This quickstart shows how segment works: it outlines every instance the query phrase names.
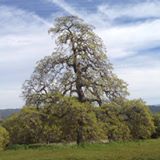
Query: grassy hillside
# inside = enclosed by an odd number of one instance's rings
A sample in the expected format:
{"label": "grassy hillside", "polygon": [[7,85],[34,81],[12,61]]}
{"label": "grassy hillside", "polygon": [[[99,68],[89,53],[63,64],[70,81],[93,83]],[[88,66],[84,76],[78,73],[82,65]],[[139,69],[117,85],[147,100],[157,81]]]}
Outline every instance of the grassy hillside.
{"label": "grassy hillside", "polygon": [[118,143],[102,144],[94,144],[86,145],[82,147],[63,145],[41,147],[34,149],[22,149],[24,148],[13,150],[1,151],[0,154],[0,160],[160,160],[160,154],[159,150],[160,144],[160,139],[156,140],[151,140],[135,142]]}

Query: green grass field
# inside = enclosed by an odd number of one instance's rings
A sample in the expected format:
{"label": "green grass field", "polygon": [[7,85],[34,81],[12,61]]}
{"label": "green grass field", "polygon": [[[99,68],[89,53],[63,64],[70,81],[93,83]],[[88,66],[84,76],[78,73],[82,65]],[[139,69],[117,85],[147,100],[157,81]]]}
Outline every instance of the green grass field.
{"label": "green grass field", "polygon": [[71,146],[67,145],[58,145],[46,146],[35,148],[30,148],[26,149],[22,147],[11,149],[5,151],[1,151],[0,154],[0,160],[160,160],[160,139],[156,139],[154,140],[150,140],[134,142],[130,142],[102,144],[87,144],[83,146],[78,147],[75,145]]}

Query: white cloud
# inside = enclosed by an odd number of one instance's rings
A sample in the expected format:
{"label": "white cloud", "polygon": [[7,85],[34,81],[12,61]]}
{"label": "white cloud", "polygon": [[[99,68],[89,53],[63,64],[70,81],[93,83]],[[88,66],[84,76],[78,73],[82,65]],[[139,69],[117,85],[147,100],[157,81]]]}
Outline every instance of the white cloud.
{"label": "white cloud", "polygon": [[[19,95],[22,93],[18,90],[17,89],[13,90],[8,90],[4,89],[6,90],[0,90],[0,109],[11,108],[20,108],[22,107],[24,103],[20,97]],[[4,95],[6,96],[3,96]]]}
{"label": "white cloud", "polygon": [[150,17],[159,18],[160,16],[160,1],[156,0],[152,0],[154,1],[148,1],[137,3],[132,3],[128,4],[118,5],[111,6],[107,4],[100,5],[98,8],[98,12],[100,12],[103,16],[103,14],[108,17],[108,19],[112,20],[118,18],[124,17],[139,18],[146,18]]}
{"label": "white cloud", "polygon": [[144,50],[150,49],[155,47],[159,47],[160,39],[160,29],[159,31],[160,25],[160,20],[158,19],[159,20],[149,21],[139,24],[135,24],[127,26],[119,26],[113,27],[115,26],[105,29],[97,29],[97,32],[107,46],[109,55],[112,58],[120,58],[136,54],[141,54],[140,51],[146,49]]}
{"label": "white cloud", "polygon": [[[156,0],[137,3],[132,4],[114,5],[109,5],[106,3],[102,5],[97,6],[97,11],[94,12],[89,14],[86,10],[82,10],[80,7],[76,8],[71,5],[65,1],[63,0],[47,0],[52,2],[71,14],[76,15],[93,25],[97,27],[96,31],[103,39],[107,45],[107,47],[114,49],[114,51],[119,52],[117,55],[119,57],[120,55],[125,56],[136,53],[135,50],[138,49],[146,47],[144,46],[152,47],[159,45],[160,35],[160,30],[159,32],[160,24],[160,11],[160,1]],[[112,22],[109,20],[112,20],[116,18],[124,17],[125,16],[135,18],[148,18],[152,17],[156,19],[145,21],[141,21],[138,23],[133,23],[129,25],[112,25]],[[123,49],[126,48],[130,48],[131,51],[127,50]],[[147,44],[151,42],[150,46]],[[152,32],[152,31],[156,31],[157,32]],[[133,52],[133,48],[135,48],[134,50]],[[115,45],[116,43],[117,47]]]}
{"label": "white cloud", "polygon": [[[114,61],[116,73],[130,85],[128,87],[131,94],[130,98],[142,98],[150,104],[160,103],[160,93],[158,89],[160,86],[159,80],[160,78],[160,56],[156,55],[152,49],[153,48],[159,47],[160,39],[160,19],[154,19],[152,20],[142,21],[138,23],[133,23],[129,25],[111,26],[105,29],[103,28],[97,29],[97,32],[104,41],[105,44],[107,45],[109,57]],[[104,11],[108,16],[110,20],[121,17],[126,16],[134,18],[160,17],[160,2],[154,1],[153,2],[139,3],[132,6],[126,6],[112,7],[108,10],[103,6]],[[148,53],[148,49],[149,50],[154,53]]]}
{"label": "white cloud", "polygon": [[160,73],[159,68],[160,70],[160,64],[158,67],[154,68],[131,68],[127,67],[120,70],[119,71],[119,75],[122,79],[126,80],[129,85],[129,90],[131,94],[130,98],[142,98],[150,104],[153,104],[160,103],[159,96],[160,98],[160,93],[159,91],[160,85],[159,81],[160,77]]}
{"label": "white cloud", "polygon": [[[1,74],[0,82],[0,86],[1,90],[0,95],[1,99],[0,100],[0,107],[14,108],[22,106],[22,100],[19,96],[21,92],[21,87],[24,81],[29,78],[34,68],[36,61],[37,61],[46,55],[50,54],[53,50],[54,44],[48,34],[48,30],[50,25],[51,24],[37,16],[32,13],[29,13],[19,9],[4,6],[0,6],[0,18],[1,20],[0,27],[3,28],[0,32],[0,49],[1,53],[0,64],[0,76]],[[7,101],[8,98],[11,101]]]}
{"label": "white cloud", "polygon": [[[39,24],[43,24],[49,26],[50,26],[50,23],[49,23],[45,20],[41,18],[33,13],[24,11],[24,10],[19,9],[15,7],[9,7],[4,5],[0,5],[1,17],[1,23],[0,25],[5,25],[8,29],[8,27],[11,29],[12,27],[14,31],[15,30],[17,29],[15,28],[19,26],[18,25],[24,29],[25,25],[28,25],[28,28],[32,28],[33,26],[31,25],[36,23]],[[9,23],[10,23],[16,25],[16,26],[6,26]],[[26,24],[29,22],[30,25]],[[21,21],[21,24],[18,23]],[[9,20],[9,22],[7,21]]]}
{"label": "white cloud", "polygon": [[94,13],[89,13],[85,10],[79,7],[80,8],[76,8],[68,3],[64,0],[44,0],[46,1],[53,2],[51,3],[55,4],[61,8],[68,13],[72,15],[77,16],[80,18],[81,18],[90,24],[97,26],[106,26],[110,24],[104,20],[106,20],[106,19],[99,11]]}
{"label": "white cloud", "polygon": [[[89,23],[95,25],[97,29],[95,31],[103,40],[107,48],[109,56],[114,64],[116,73],[129,84],[129,89],[132,98],[142,97],[149,103],[159,103],[158,98],[160,95],[157,88],[160,87],[158,80],[160,79],[160,57],[156,56],[153,54],[146,55],[143,51],[159,46],[160,38],[160,19],[154,19],[150,21],[135,23],[128,25],[112,25],[111,21],[117,18],[125,16],[135,18],[160,17],[159,6],[158,1],[149,1],[145,3],[138,3],[132,6],[110,6],[107,13],[106,7],[109,5],[98,6],[98,11],[90,14],[83,10],[75,8],[67,3],[63,0],[46,0],[52,2],[62,8],[68,13],[79,16]],[[50,23],[34,14],[15,8],[11,8],[4,6],[0,6],[0,27],[4,29],[0,31],[0,49],[1,53],[0,66],[0,74],[3,75],[0,79],[0,86],[1,90],[0,95],[0,107],[19,107],[23,103],[19,96],[21,92],[21,86],[25,79],[29,78],[35,66],[35,62],[46,55],[50,54],[53,50],[54,44],[49,36],[47,32],[50,25]],[[10,102],[6,101],[10,98]]]}
{"label": "white cloud", "polygon": [[159,99],[160,95],[160,93],[158,89],[160,86],[159,80],[160,78],[160,54],[158,54],[154,56],[150,53],[146,53],[148,54],[137,55],[139,56],[128,57],[127,59],[122,59],[121,61],[117,61],[115,66],[115,70],[117,74],[129,84],[129,88],[130,94],[131,92],[130,98],[142,98],[147,102],[150,104],[158,104],[160,103]]}
{"label": "white cloud", "polygon": [[159,0],[147,1],[143,2],[135,3],[117,4],[111,5],[107,4],[107,2],[97,6],[97,11],[91,12],[93,13],[88,13],[88,11],[81,8],[81,6],[77,8],[68,3],[64,0],[47,0],[45,1],[49,1],[57,5],[61,8],[65,10],[67,12],[72,15],[75,15],[94,25],[98,27],[105,27],[111,26],[112,21],[118,18],[128,17],[131,18],[135,19],[140,18],[160,18],[160,2]]}
{"label": "white cloud", "polygon": [[63,0],[46,0],[53,3],[64,9],[64,10],[72,15],[77,15],[75,16],[81,17],[81,14],[78,13],[77,10],[76,10],[71,6]]}

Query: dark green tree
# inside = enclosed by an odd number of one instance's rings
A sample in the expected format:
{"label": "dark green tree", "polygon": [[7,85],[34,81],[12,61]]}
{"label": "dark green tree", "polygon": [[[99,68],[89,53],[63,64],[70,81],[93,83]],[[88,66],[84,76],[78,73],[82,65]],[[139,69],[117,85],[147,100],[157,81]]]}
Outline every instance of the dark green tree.
{"label": "dark green tree", "polygon": [[100,140],[105,138],[103,129],[102,128],[102,124],[101,122],[97,120],[96,115],[94,111],[94,107],[92,106],[88,103],[83,103],[79,102],[76,98],[59,95],[55,95],[55,99],[56,99],[54,104],[47,106],[44,107],[44,109],[43,113],[44,113],[50,117],[50,119],[51,123],[53,118],[58,120],[58,123],[61,129],[62,135],[61,140],[67,142],[72,142],[76,141],[78,145],[79,144],[85,142]]}
{"label": "dark green tree", "polygon": [[32,108],[24,108],[19,112],[15,114],[14,114],[5,120],[4,119],[3,126],[6,128],[10,135],[10,144],[23,144],[38,143],[37,138],[38,140],[38,134],[41,134],[40,129],[42,127],[39,119],[39,115],[38,111],[35,110],[35,108],[31,109]]}
{"label": "dark green tree", "polygon": [[6,147],[9,143],[9,133],[8,132],[4,127],[0,126],[0,151],[5,149]]}
{"label": "dark green tree", "polygon": [[[75,141],[79,144],[88,141],[92,141],[104,139],[104,133],[102,127],[101,122],[97,120],[95,113],[92,106],[87,103],[81,103],[76,99],[72,97],[65,97],[61,95],[54,95],[55,99],[54,104],[43,107],[38,110],[34,107],[27,106],[23,108],[20,112],[13,115],[6,119],[2,124],[6,129],[9,133],[10,137],[10,144],[22,144],[43,143],[47,143],[68,142],[75,142]],[[1,140],[0,143],[1,145]]]}
{"label": "dark green tree", "polygon": [[49,33],[55,36],[55,41],[57,46],[54,51],[52,55],[46,57],[39,61],[30,79],[25,82],[23,86],[23,95],[26,99],[26,103],[31,104],[36,104],[37,106],[41,106],[47,103],[54,103],[54,94],[58,92],[66,96],[76,96],[80,102],[86,102],[95,103],[100,105],[104,102],[117,100],[115,99],[120,98],[124,98],[128,94],[127,90],[127,86],[125,82],[117,77],[113,72],[113,68],[106,55],[106,50],[101,39],[93,31],[93,27],[87,24],[81,19],[77,17],[73,16],[68,16],[62,17],[56,19],[54,27],[50,28]]}
{"label": "dark green tree", "polygon": [[160,136],[160,113],[157,113],[153,115],[155,128],[155,131],[152,136],[154,138],[159,138]]}
{"label": "dark green tree", "polygon": [[154,123],[153,121],[153,117],[148,107],[145,103],[145,102],[140,99],[136,100],[129,100],[124,102],[123,105],[123,115],[125,120],[128,125],[129,129],[130,129],[131,133],[133,139],[145,139],[150,138],[153,133],[155,129]]}
{"label": "dark green tree", "polygon": [[49,118],[50,115],[46,114],[43,110],[38,111],[35,107],[32,107],[26,106],[19,112],[9,117],[2,123],[3,125],[9,133],[10,137],[10,144],[23,144],[42,143],[48,143],[59,142],[61,138],[61,132],[60,127],[57,122],[55,118],[53,116],[52,121]]}
{"label": "dark green tree", "polygon": [[129,128],[124,120],[122,106],[121,106],[117,104],[112,102],[113,103],[107,103],[96,109],[97,118],[103,123],[103,127],[105,132],[105,134],[109,141],[122,141],[131,139],[130,129]]}

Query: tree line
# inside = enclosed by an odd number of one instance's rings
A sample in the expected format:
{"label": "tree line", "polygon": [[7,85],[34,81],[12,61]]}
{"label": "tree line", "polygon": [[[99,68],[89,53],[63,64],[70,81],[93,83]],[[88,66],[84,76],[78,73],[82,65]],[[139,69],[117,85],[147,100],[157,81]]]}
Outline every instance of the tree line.
{"label": "tree line", "polygon": [[7,144],[20,144],[43,143],[74,142],[80,144],[85,142],[106,141],[119,141],[135,139],[144,139],[159,136],[159,125],[160,117],[158,116],[153,117],[146,105],[141,99],[137,100],[127,100],[126,96],[129,94],[127,90],[127,84],[115,74],[113,72],[113,68],[107,57],[106,49],[101,39],[93,31],[93,26],[87,24],[80,18],[73,16],[64,16],[56,19],[54,27],[50,28],[49,32],[55,39],[56,47],[52,55],[44,57],[43,59],[38,62],[30,79],[25,81],[23,88],[23,94],[26,104],[20,112],[13,115],[2,122],[2,126],[0,129],[0,137],[6,137],[1,139],[0,140],[0,145],[4,146]]}

